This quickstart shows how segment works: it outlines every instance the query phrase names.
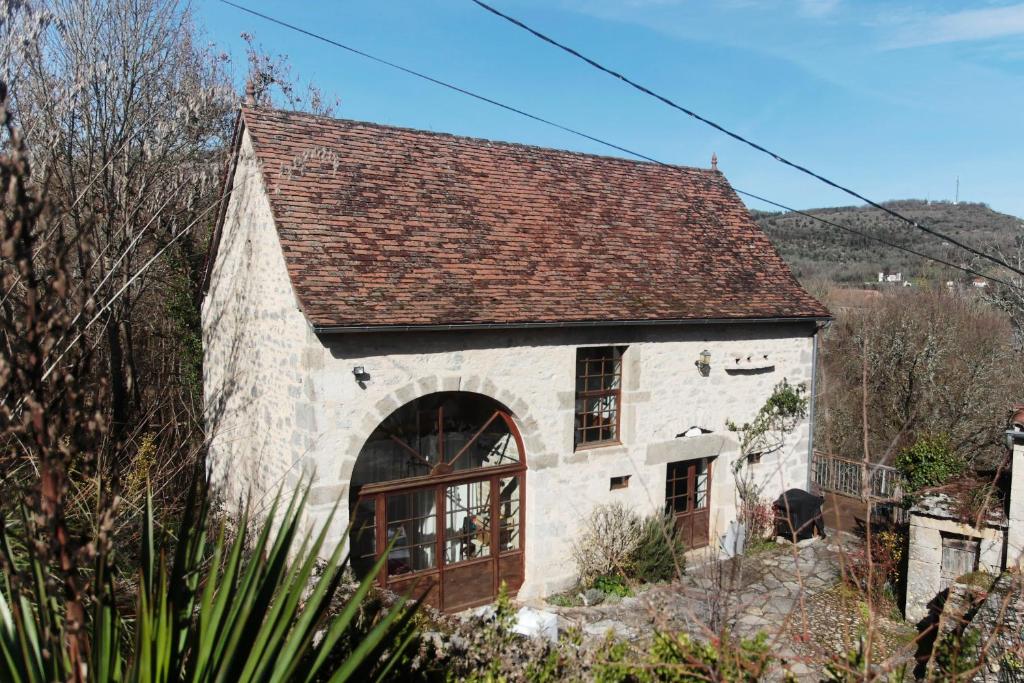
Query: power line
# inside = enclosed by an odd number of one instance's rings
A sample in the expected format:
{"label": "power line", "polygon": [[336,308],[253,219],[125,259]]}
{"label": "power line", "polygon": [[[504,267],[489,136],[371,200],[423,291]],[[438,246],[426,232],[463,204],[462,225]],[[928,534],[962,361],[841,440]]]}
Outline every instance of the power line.
{"label": "power line", "polygon": [[[492,105],[640,159],[662,166],[673,169],[678,167],[642,153],[525,111],[415,70],[376,56],[276,18],[248,8],[229,0],[219,1],[249,14],[389,67]],[[914,250],[813,215],[733,187],[738,193],[791,212],[800,214],[824,224],[829,225],[860,236],[967,273],[978,276],[1014,289],[1019,288],[1003,280]]]}
{"label": "power line", "polygon": [[888,246],[917,256],[1003,285],[1012,289],[1019,289],[1018,287],[1004,280],[991,276],[983,274],[969,267],[958,265],[937,257],[932,256],[878,237],[870,235],[827,219],[785,205],[766,198],[734,187],[733,189],[739,194],[753,198],[789,212],[797,214],[861,237],[879,242]]}
{"label": "power line", "polygon": [[453,84],[349,46],[329,38],[243,6],[229,0],[219,0],[223,3],[252,15],[326,43],[362,57],[481,101],[569,133],[618,150],[628,154],[636,154],[626,149],[563,125],[460,87]]}
{"label": "power line", "polygon": [[951,243],[971,253],[993,262],[1023,276],[1024,271],[995,256],[990,255],[939,231],[919,223],[843,185],[788,159],[773,151],[705,117],[642,85],[619,72],[605,66],[591,58],[529,26],[523,22],[494,8],[481,0],[470,0],[480,7],[524,30],[545,42],[566,52],[591,66],[636,89],[746,145],[771,157],[781,163],[812,177],[895,217],[922,231]]}

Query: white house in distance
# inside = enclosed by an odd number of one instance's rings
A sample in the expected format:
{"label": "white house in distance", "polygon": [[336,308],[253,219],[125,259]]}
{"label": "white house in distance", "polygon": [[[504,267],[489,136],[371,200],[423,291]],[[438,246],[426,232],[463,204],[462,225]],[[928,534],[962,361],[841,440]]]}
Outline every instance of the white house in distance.
{"label": "white house in distance", "polygon": [[[329,539],[352,542],[355,570],[363,573],[390,539],[397,541],[378,580],[398,592],[416,583],[441,609],[455,610],[492,601],[502,581],[523,598],[564,590],[576,579],[570,548],[585,517],[599,504],[620,501],[645,514],[670,510],[694,548],[714,544],[737,514],[733,469],[738,447],[725,422],[750,420],[780,380],[811,385],[816,332],[829,313],[800,286],[718,169],[675,167],[257,108],[241,110],[219,223],[213,236],[203,309],[206,404],[212,472],[230,502],[251,494],[260,498],[313,474],[308,524],[318,526],[339,500]],[[768,499],[791,487],[807,488],[811,447],[810,423],[803,423],[783,447],[753,465]]]}

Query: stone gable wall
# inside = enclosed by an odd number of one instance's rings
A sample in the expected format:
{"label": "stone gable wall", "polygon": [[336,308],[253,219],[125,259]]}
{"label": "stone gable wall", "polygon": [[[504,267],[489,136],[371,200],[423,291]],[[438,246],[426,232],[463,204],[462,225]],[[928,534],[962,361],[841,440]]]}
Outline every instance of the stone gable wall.
{"label": "stone gable wall", "polygon": [[257,513],[267,496],[282,485],[294,485],[300,473],[298,463],[314,444],[315,426],[310,421],[312,399],[304,355],[308,346],[319,344],[296,303],[251,142],[246,134],[242,140],[231,194],[209,288],[202,309],[204,353],[204,395],[211,471],[228,505],[233,507],[252,490]]}

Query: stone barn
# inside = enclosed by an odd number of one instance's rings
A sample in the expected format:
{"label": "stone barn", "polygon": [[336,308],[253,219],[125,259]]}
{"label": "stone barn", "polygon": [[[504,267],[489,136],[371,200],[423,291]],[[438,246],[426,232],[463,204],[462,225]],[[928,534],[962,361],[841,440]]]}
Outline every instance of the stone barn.
{"label": "stone barn", "polygon": [[[734,467],[739,449],[725,422],[750,420],[779,382],[812,384],[816,333],[829,314],[797,281],[718,169],[676,167],[258,108],[240,112],[220,217],[213,236],[202,311],[210,471],[229,502],[263,498],[312,476],[307,524],[320,528],[336,504],[329,540],[351,543],[354,569],[364,574],[389,542],[395,542],[378,580],[390,589],[427,588],[429,600],[449,612],[492,601],[502,581],[523,599],[567,589],[576,577],[570,547],[586,517],[596,505],[619,501],[642,513],[671,512],[693,548],[713,546],[737,515]],[[769,500],[790,487],[807,488],[812,436],[807,421],[780,447],[751,464]]]}

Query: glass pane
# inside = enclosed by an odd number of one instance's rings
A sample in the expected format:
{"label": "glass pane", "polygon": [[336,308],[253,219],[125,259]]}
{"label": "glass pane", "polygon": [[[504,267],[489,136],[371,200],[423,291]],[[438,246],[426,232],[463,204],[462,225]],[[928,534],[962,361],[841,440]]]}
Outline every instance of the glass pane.
{"label": "glass pane", "polygon": [[704,509],[707,505],[708,463],[704,460],[699,460],[696,465],[696,476],[695,509]]}
{"label": "glass pane", "polygon": [[484,481],[458,484],[446,487],[445,492],[446,519],[445,528],[445,564],[452,564],[491,555],[490,495],[491,491],[491,480]]}
{"label": "glass pane", "polygon": [[456,453],[455,459],[452,463],[455,470],[459,470],[515,464],[520,462],[520,455],[517,442],[505,422],[500,416],[496,416],[476,438],[464,447],[461,453]]}
{"label": "glass pane", "polygon": [[357,576],[362,577],[371,570],[376,559],[376,532],[375,499],[369,498],[359,500],[353,511],[351,523],[352,527],[351,538],[351,553],[353,569]]}
{"label": "glass pane", "polygon": [[[361,451],[352,475],[352,488],[357,492],[363,485],[437,474],[442,448],[445,463],[450,463],[470,443],[474,453],[467,451],[454,467],[461,469],[519,462],[519,453],[505,423],[500,417],[481,432],[493,415],[505,409],[493,399],[467,392],[439,392],[416,400],[394,411],[370,436]],[[483,437],[478,444],[473,441],[478,432]]]}
{"label": "glass pane", "polygon": [[511,477],[499,479],[499,551],[519,550],[520,546],[520,477]]}
{"label": "glass pane", "polygon": [[617,389],[619,387],[621,378],[621,363],[618,361],[607,364],[609,366],[605,376],[604,388],[607,390]]}
{"label": "glass pane", "polygon": [[684,462],[668,463],[666,475],[666,507],[670,512],[681,513],[688,511],[689,507],[689,492],[688,463]]}
{"label": "glass pane", "polygon": [[435,407],[431,411],[432,397],[427,397],[398,409],[377,427],[362,448],[352,475],[353,486],[358,487],[367,484],[427,475],[437,463],[437,412]]}
{"label": "glass pane", "polygon": [[388,495],[386,499],[386,516],[387,520],[386,537],[389,543],[394,541],[394,545],[388,555],[388,574],[392,576],[436,567],[436,519],[435,490],[429,489]]}

